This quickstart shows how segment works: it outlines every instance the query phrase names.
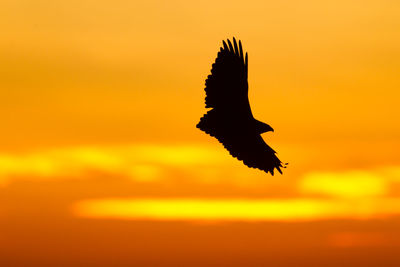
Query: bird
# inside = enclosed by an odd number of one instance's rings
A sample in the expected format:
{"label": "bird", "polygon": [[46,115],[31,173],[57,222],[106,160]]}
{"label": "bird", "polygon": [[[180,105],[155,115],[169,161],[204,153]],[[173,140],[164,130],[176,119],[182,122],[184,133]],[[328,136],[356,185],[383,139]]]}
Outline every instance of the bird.
{"label": "bird", "polygon": [[251,109],[248,96],[248,53],[244,55],[241,41],[237,42],[233,36],[233,43],[228,39],[223,41],[215,61],[212,65],[211,73],[207,78],[205,82],[205,106],[208,111],[200,119],[196,127],[207,134],[217,139],[233,157],[243,162],[246,166],[264,171],[273,175],[275,169],[282,174],[282,168],[286,168],[287,163],[282,163],[276,155],[276,152],[268,145],[265,142],[261,136],[262,133],[269,132],[274,130],[271,126],[254,118]]}

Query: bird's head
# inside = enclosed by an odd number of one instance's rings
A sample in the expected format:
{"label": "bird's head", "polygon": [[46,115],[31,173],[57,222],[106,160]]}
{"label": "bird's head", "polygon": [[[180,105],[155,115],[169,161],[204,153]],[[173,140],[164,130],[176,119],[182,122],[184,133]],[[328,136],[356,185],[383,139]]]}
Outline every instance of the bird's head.
{"label": "bird's head", "polygon": [[257,122],[257,129],[260,134],[271,131],[273,132],[274,130],[271,126],[265,123],[258,121]]}
{"label": "bird's head", "polygon": [[261,129],[261,133],[269,132],[270,131],[274,132],[274,129],[270,126],[268,124],[264,124],[262,128]]}

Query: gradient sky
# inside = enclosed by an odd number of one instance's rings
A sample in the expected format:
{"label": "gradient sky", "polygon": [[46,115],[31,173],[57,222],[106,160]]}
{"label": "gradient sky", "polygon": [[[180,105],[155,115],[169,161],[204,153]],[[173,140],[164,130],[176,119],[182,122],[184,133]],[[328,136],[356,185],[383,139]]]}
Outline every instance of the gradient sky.
{"label": "gradient sky", "polygon": [[[314,266],[399,266],[400,232],[400,111],[398,106],[400,97],[400,2],[386,0],[356,1],[203,1],[199,2],[177,1],[41,1],[3,0],[0,4],[0,111],[2,115],[0,138],[0,266]],[[194,128],[204,111],[204,83],[223,40],[234,36],[241,40],[245,51],[249,53],[249,96],[254,117],[271,125],[276,132],[263,134],[263,138],[276,150],[281,160],[290,163],[283,175],[270,176],[260,171],[248,168],[229,155],[217,141]]]}

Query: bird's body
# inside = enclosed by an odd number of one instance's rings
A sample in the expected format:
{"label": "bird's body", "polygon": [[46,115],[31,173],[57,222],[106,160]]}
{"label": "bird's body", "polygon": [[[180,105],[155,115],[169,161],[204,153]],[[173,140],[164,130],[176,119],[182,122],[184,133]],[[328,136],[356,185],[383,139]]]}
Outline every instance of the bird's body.
{"label": "bird's body", "polygon": [[211,73],[206,80],[206,108],[212,108],[202,117],[197,125],[197,128],[218,139],[230,153],[233,156],[244,162],[247,166],[260,169],[269,172],[273,175],[275,167],[281,173],[282,162],[275,155],[276,152],[263,141],[261,134],[273,130],[269,125],[259,121],[254,118],[250,107],[248,96],[248,84],[247,80],[248,72],[248,63],[247,52],[244,57],[240,40],[238,45],[234,37],[233,44],[228,40],[228,45],[224,42],[212,67]]}

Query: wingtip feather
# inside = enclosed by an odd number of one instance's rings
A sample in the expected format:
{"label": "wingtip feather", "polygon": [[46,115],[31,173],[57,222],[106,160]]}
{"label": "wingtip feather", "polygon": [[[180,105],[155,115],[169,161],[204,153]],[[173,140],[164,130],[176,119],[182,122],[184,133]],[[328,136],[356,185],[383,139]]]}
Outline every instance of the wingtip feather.
{"label": "wingtip feather", "polygon": [[230,40],[228,39],[227,39],[230,51],[230,52],[234,52],[234,49]]}
{"label": "wingtip feather", "polygon": [[236,51],[234,51],[237,56],[239,56],[239,51],[236,39],[235,38],[234,36],[233,38],[234,50]]}
{"label": "wingtip feather", "polygon": [[225,41],[223,39],[223,49],[227,51],[229,51],[228,47]]}
{"label": "wingtip feather", "polygon": [[239,39],[239,56],[243,62],[243,51],[241,42]]}

